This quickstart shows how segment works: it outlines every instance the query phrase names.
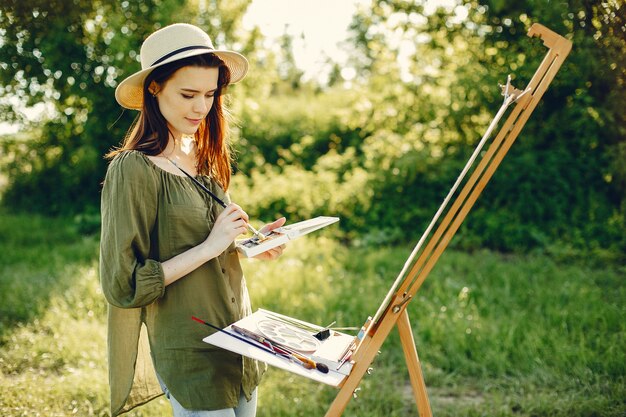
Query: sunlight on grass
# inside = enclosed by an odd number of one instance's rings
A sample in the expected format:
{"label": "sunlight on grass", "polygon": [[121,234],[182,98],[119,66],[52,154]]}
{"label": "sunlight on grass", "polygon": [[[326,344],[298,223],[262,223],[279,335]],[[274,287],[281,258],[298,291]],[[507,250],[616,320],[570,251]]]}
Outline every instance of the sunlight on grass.
{"label": "sunlight on grass", "polygon": [[[618,267],[597,268],[560,264],[544,256],[503,256],[486,251],[473,253],[447,251],[409,307],[412,325],[434,413],[438,416],[582,416],[597,415],[616,417],[624,414],[625,367],[624,270]],[[109,411],[106,357],[106,308],[97,277],[97,239],[80,236],[70,222],[13,216],[1,216],[0,231],[12,236],[0,242],[0,298],[2,305],[0,344],[0,415],[9,417],[26,416],[107,416]],[[322,325],[337,320],[337,326],[361,326],[369,314],[373,315],[410,251],[410,247],[348,248],[323,235],[304,238],[289,244],[284,256],[276,262],[242,261],[255,308],[265,308]],[[396,331],[393,331],[373,364],[374,373],[362,380],[360,397],[350,402],[344,416],[368,417],[417,415]],[[323,416],[336,393],[334,389],[271,367],[259,388],[259,417]],[[127,414],[133,417],[171,416],[168,402],[162,397]]]}
{"label": "sunlight on grass", "polygon": [[[37,415],[56,416],[74,415],[89,416],[107,415],[108,401],[108,386],[106,362],[106,329],[105,324],[106,306],[103,300],[96,273],[97,264],[93,261],[91,265],[64,269],[63,273],[71,273],[76,283],[62,294],[55,295],[48,301],[45,313],[26,324],[20,324],[3,341],[0,351],[0,385],[11,388],[4,390],[0,407],[3,416],[33,416]],[[129,413],[129,416],[149,416],[167,415],[168,406],[165,401],[157,401],[154,405],[138,414]]]}

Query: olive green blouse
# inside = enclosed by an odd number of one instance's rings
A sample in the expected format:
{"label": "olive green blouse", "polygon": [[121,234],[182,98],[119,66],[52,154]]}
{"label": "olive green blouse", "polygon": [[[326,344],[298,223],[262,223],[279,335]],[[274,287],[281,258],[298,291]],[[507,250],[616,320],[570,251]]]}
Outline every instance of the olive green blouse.
{"label": "olive green blouse", "polygon": [[[109,379],[111,391],[111,414],[116,416],[161,395],[162,391],[155,376],[155,369],[173,395],[185,408],[211,410],[235,407],[242,391],[249,400],[265,369],[265,365],[203,342],[203,338],[214,331],[190,319],[194,315],[217,326],[224,327],[250,314],[251,308],[245,281],[234,244],[223,253],[165,288],[161,263],[201,243],[208,235],[215,219],[222,208],[188,178],[163,171],[139,151],[126,151],[117,155],[110,163],[103,187],[101,204],[102,224],[100,255],[100,278],[104,294],[109,304],[108,330]],[[228,201],[228,197],[214,181],[204,176],[198,176],[199,180],[221,198]]]}

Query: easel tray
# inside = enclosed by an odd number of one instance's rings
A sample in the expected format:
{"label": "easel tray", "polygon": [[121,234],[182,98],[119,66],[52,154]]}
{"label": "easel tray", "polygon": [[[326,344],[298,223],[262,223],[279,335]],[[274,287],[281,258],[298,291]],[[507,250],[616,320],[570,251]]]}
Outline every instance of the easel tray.
{"label": "easel tray", "polygon": [[[223,329],[234,334],[233,325],[250,331],[283,341],[306,357],[328,366],[328,373],[323,373],[316,369],[307,369],[297,363],[270,353],[222,332],[216,332],[202,340],[205,342],[259,361],[265,362],[270,365],[334,387],[340,387],[352,368],[350,361],[340,362],[355,340],[355,337],[332,330],[329,337],[322,341],[312,338],[313,332],[310,338],[289,337],[299,328],[289,323],[298,323],[306,327],[324,330],[322,327],[263,309],[260,309],[251,315]],[[297,346],[298,342],[302,347]]]}

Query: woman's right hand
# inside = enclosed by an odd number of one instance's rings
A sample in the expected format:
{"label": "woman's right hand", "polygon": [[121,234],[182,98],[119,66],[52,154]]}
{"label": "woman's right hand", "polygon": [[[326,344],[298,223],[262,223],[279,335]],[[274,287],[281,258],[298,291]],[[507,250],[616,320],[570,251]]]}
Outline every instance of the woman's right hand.
{"label": "woman's right hand", "polygon": [[218,216],[209,235],[203,244],[218,255],[228,248],[235,238],[241,234],[246,233],[247,229],[248,216],[238,204],[230,203]]}

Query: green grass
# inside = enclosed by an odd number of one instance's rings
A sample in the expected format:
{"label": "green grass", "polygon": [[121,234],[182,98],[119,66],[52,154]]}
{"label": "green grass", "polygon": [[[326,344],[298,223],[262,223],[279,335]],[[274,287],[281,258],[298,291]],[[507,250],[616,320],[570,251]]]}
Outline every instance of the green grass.
{"label": "green grass", "polygon": [[[558,262],[544,255],[502,255],[487,251],[471,253],[447,251],[408,307],[433,411],[436,416],[623,416],[626,412],[626,342],[626,269],[618,266]],[[99,288],[97,273],[98,238],[81,236],[72,221],[0,213],[0,416],[108,416],[106,359],[106,304]],[[279,262],[243,261],[254,305],[322,324],[337,320],[337,326],[360,326],[377,308],[410,251],[410,247],[347,248],[328,238],[305,238],[292,243]],[[362,381],[359,398],[350,402],[344,416],[372,417],[417,415],[397,334],[393,332],[375,361],[373,374]],[[337,391],[272,367],[259,388],[259,417],[323,416]],[[170,415],[168,402],[161,398],[127,415],[157,417]]]}

